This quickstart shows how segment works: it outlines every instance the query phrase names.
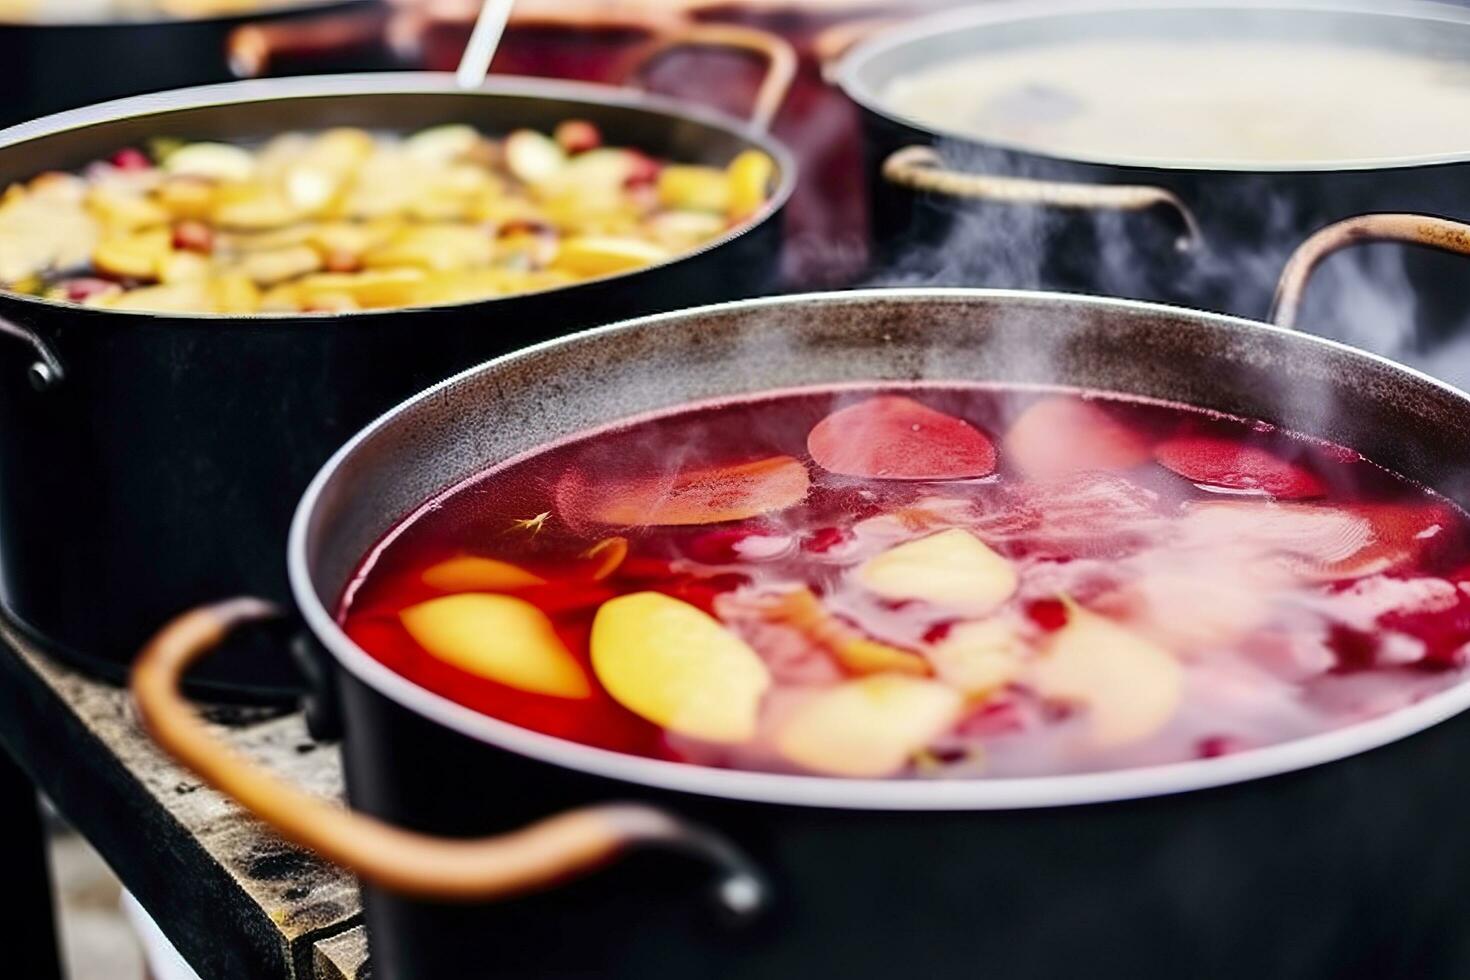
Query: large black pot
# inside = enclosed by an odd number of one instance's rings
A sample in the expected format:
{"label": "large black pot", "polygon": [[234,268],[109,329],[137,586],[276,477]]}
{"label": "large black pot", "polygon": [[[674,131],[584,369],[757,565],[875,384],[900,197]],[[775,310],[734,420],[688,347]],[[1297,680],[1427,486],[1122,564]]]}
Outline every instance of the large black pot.
{"label": "large black pot", "polygon": [[[1008,145],[930,127],[893,109],[886,94],[891,82],[953,58],[1088,39],[1258,39],[1278,43],[1322,43],[1408,51],[1461,69],[1470,62],[1470,12],[1460,6],[1411,0],[1225,0],[1221,2],[1158,0],[995,0],[963,11],[926,18],[876,36],[847,54],[835,73],[843,89],[862,108],[879,281],[1053,289],[1156,300],[1258,318],[1265,316],[1273,285],[1287,253],[1311,232],[1348,215],[1380,211],[1408,211],[1463,218],[1470,215],[1470,139],[1459,152],[1445,157],[1316,161],[1208,162],[1174,159],[1126,160],[1106,154],[1056,155],[1042,146]],[[1395,263],[1376,256],[1352,277],[1364,289],[1327,291],[1305,320],[1347,339],[1402,356],[1466,322],[1470,304],[1463,291],[1450,287],[1462,274],[1440,256],[1405,256],[1410,286]],[[1338,125],[1353,126],[1353,106],[1342,105]],[[1202,114],[1199,127],[1225,124]]]}
{"label": "large black pot", "polygon": [[[757,219],[696,252],[647,269],[536,293],[440,308],[295,316],[194,316],[104,311],[0,292],[0,605],[17,626],[54,653],[117,677],[158,622],[181,608],[242,586],[284,599],[287,584],[278,558],[295,499],[332,450],[375,415],[425,385],[496,354],[608,319],[763,292],[776,275],[781,241],[779,215],[796,177],[785,148],[736,120],[624,89],[504,78],[473,92],[458,91],[445,76],[397,74],[239,83],[139,98],[55,116],[0,133],[0,186],[50,168],[69,169],[154,135],[247,140],[287,130],[345,125],[404,131],[453,120],[501,133],[523,125],[547,129],[568,116],[591,119],[613,140],[676,159],[724,163],[745,147],[759,147],[777,159],[781,174],[769,208]],[[295,686],[288,664],[266,657],[238,660],[211,675],[254,696]]]}
{"label": "large black pot", "polygon": [[[559,809],[631,799],[639,808],[583,810],[482,845],[402,834],[249,773],[217,747],[173,691],[179,674],[230,626],[272,613],[251,599],[193,612],[162,632],[141,661],[134,688],[147,725],[172,752],[297,839],[364,874],[374,978],[492,977],[765,978],[818,977],[1169,978],[1462,977],[1470,973],[1470,942],[1461,926],[1470,909],[1470,840],[1458,824],[1470,792],[1462,775],[1470,690],[1464,683],[1398,713],[1331,733],[1235,756],[1112,773],[971,781],[863,781],[718,770],[621,755],[522,730],[463,708],[398,676],[350,642],[333,617],[344,585],[367,549],[424,498],[497,461],[614,417],[761,389],[852,381],[950,379],[1061,384],[1155,396],[1265,419],[1349,445],[1462,503],[1470,502],[1470,396],[1393,363],[1328,341],[1233,318],[1125,301],[1015,292],[911,290],[825,294],[751,301],[655,317],[577,335],[494,361],[441,384],[390,412],[343,448],[310,485],[295,520],[288,555],[295,601],[340,680],[348,790],[352,806],[408,829],[457,837],[503,832]],[[694,853],[704,864],[648,852],[562,887],[549,886],[639,843]],[[496,897],[491,904],[449,903],[432,897]],[[711,903],[709,863],[723,871]]]}
{"label": "large black pot", "polygon": [[[315,0],[283,6],[264,4],[261,11],[226,16],[178,17],[59,19],[40,2],[34,17],[0,21],[0,127],[58,111],[136,94],[232,80],[228,48],[231,34],[244,25],[311,21],[320,16],[352,12],[371,17],[380,0]],[[320,60],[319,69],[347,70],[341,60],[328,57]],[[359,70],[378,66],[364,63],[350,66]]]}

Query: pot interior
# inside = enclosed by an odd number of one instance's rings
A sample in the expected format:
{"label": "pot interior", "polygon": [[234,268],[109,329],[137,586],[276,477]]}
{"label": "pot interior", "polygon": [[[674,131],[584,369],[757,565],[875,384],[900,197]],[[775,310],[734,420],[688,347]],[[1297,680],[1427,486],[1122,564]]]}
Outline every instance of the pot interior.
{"label": "pot interior", "polygon": [[[1470,105],[1470,91],[1460,79],[1470,61],[1470,16],[1444,4],[1417,2],[1264,3],[1247,0],[1180,4],[1125,0],[1103,3],[1002,1],[960,14],[935,16],[880,37],[851,53],[841,71],[842,84],[856,101],[878,113],[942,135],[1087,162],[1178,168],[1265,170],[1315,170],[1461,158],[1470,153],[1470,138],[1443,126],[1427,141],[1404,150],[1385,132],[1371,139],[1354,135],[1421,109],[1414,102],[1384,91],[1385,84],[1419,63],[1445,88],[1446,104]],[[1311,118],[1299,115],[1291,89],[1321,82],[1327,93],[1360,85],[1392,105],[1342,123],[1353,147],[1373,147],[1372,151],[1284,143],[1274,152],[1251,151],[1256,139],[1287,136],[1272,129],[1298,129]],[[1233,115],[1215,101],[1219,90],[1260,89],[1258,111]],[[1003,78],[1003,91],[987,82],[990,62]],[[1365,57],[1407,56],[1402,62],[1355,61]],[[1227,146],[1207,134],[1212,127],[1231,136]],[[1345,91],[1339,104],[1360,104],[1357,96]],[[1107,125],[1119,113],[1130,113],[1127,124]],[[1098,113],[1095,128],[1081,119]],[[1109,50],[1119,63],[1106,67]],[[1142,90],[1125,89],[1135,79]]]}

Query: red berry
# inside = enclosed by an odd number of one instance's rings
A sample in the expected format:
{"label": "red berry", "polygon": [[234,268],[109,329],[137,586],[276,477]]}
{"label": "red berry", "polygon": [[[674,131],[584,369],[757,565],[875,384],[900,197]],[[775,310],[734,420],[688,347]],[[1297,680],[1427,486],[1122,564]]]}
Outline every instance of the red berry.
{"label": "red berry", "polygon": [[214,244],[214,231],[206,224],[199,221],[184,220],[174,226],[172,242],[174,248],[204,254],[211,254]]}
{"label": "red berry", "polygon": [[118,169],[132,171],[151,169],[153,165],[149,157],[143,152],[137,148],[129,147],[118,151],[109,158],[109,162]]}
{"label": "red berry", "polygon": [[1069,617],[1066,605],[1058,599],[1044,599],[1034,601],[1026,605],[1025,613],[1029,619],[1045,632],[1055,632],[1066,625]]}
{"label": "red berry", "polygon": [[808,552],[821,554],[827,552],[848,540],[849,536],[848,532],[841,527],[829,526],[816,529],[808,534],[802,542],[802,548]]}
{"label": "red berry", "polygon": [[87,277],[68,280],[64,284],[64,294],[66,299],[71,302],[80,303],[95,296],[118,289],[116,283],[103,279]]}
{"label": "red berry", "polygon": [[631,158],[630,168],[625,180],[625,186],[630,187],[652,184],[657,180],[661,167],[657,160],[637,151],[628,151]]}
{"label": "red berry", "polygon": [[595,125],[585,120],[572,119],[564,121],[555,128],[554,139],[567,154],[576,154],[597,148],[603,143],[601,133]]}
{"label": "red berry", "polygon": [[1239,752],[1245,747],[1239,740],[1231,736],[1222,735],[1204,737],[1196,743],[1196,753],[1199,758],[1215,758]]}

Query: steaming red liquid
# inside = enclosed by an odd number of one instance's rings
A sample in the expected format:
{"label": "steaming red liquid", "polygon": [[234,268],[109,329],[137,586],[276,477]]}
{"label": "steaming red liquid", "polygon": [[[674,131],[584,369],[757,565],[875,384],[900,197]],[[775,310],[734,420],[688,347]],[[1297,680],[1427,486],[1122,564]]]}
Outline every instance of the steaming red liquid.
{"label": "steaming red liquid", "polygon": [[[1092,771],[1220,756],[1316,734],[1400,709],[1459,682],[1470,636],[1466,515],[1441,498],[1340,447],[1192,408],[1102,394],[986,386],[921,386],[800,390],[687,408],[587,433],[497,467],[440,496],[403,522],[362,566],[339,611],[347,632],[364,650],[413,682],[473,709],[535,731],[625,753],[705,765],[838,776],[985,777]],[[609,692],[588,645],[601,606],[617,597],[651,591],[712,615],[760,664],[766,683],[738,721],[751,729],[714,739],[689,734],[688,718],[671,727]],[[542,611],[588,687],[567,697],[530,692],[463,669],[420,645],[405,625],[404,611],[459,591],[508,594]],[[443,585],[432,570],[467,554],[509,563],[535,579],[490,586]],[[954,545],[953,577],[868,563],[895,548],[941,535]],[[880,714],[846,723],[843,698],[814,711],[815,700],[838,689],[867,692]],[[876,647],[901,666],[889,670],[860,659]],[[623,667],[648,655],[623,637]],[[705,657],[699,638],[674,653]],[[894,708],[894,689],[914,704]]]}

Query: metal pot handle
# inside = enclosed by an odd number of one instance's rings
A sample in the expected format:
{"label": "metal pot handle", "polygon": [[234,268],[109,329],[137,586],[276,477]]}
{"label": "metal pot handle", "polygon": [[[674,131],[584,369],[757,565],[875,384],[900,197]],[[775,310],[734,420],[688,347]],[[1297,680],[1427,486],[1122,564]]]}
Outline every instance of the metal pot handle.
{"label": "metal pot handle", "polygon": [[231,31],[225,43],[227,62],[234,76],[241,79],[260,78],[272,73],[280,62],[312,62],[349,53],[367,55],[396,54],[399,44],[393,40],[389,14],[384,10],[370,9],[325,14],[306,18],[244,24]]}
{"label": "metal pot handle", "polygon": [[499,836],[480,839],[442,838],[404,830],[305,793],[242,757],[215,738],[180,692],[180,682],[190,665],[209,653],[238,625],[282,617],[282,611],[267,601],[246,597],[202,606],[176,617],[151,640],[136,662],[131,679],[131,692],[145,726],[157,743],[207,783],[229,796],[291,840],[385,888],[415,896],[455,900],[494,899],[537,890],[591,871],[632,848],[655,848],[683,853],[713,864],[720,871],[716,899],[725,912],[744,919],[760,911],[766,901],[766,886],[752,863],[725,838],[664,811],[641,804],[609,804],[571,810]]}
{"label": "metal pot handle", "polygon": [[1301,301],[1312,274],[1324,259],[1343,248],[1370,242],[1395,242],[1420,245],[1463,255],[1470,255],[1470,224],[1428,215],[1401,213],[1380,213],[1352,217],[1324,227],[1305,240],[1290,256],[1279,279],[1270,316],[1271,322],[1281,327],[1294,328],[1300,309]]}
{"label": "metal pot handle", "polygon": [[1197,220],[1183,200],[1166,188],[1147,185],[1100,184],[1054,181],[963,172],[947,169],[940,154],[931,146],[912,145],[895,151],[883,162],[882,175],[889,182],[912,190],[974,200],[1088,211],[1142,211],[1161,206],[1174,210],[1185,231],[1175,243],[1179,251],[1193,251],[1203,239]]}
{"label": "metal pot handle", "polygon": [[10,336],[29,344],[39,358],[27,368],[27,376],[32,387],[39,392],[48,390],[59,384],[65,377],[65,370],[59,358],[41,338],[33,332],[3,317],[0,317],[0,335]]}
{"label": "metal pot handle", "polygon": [[651,40],[634,51],[627,61],[623,76],[626,84],[631,84],[655,61],[672,50],[689,46],[731,49],[751,53],[766,60],[767,70],[755,98],[749,118],[751,127],[766,132],[782,107],[795,80],[798,64],[797,53],[790,43],[778,35],[742,25],[706,24],[681,27]]}

